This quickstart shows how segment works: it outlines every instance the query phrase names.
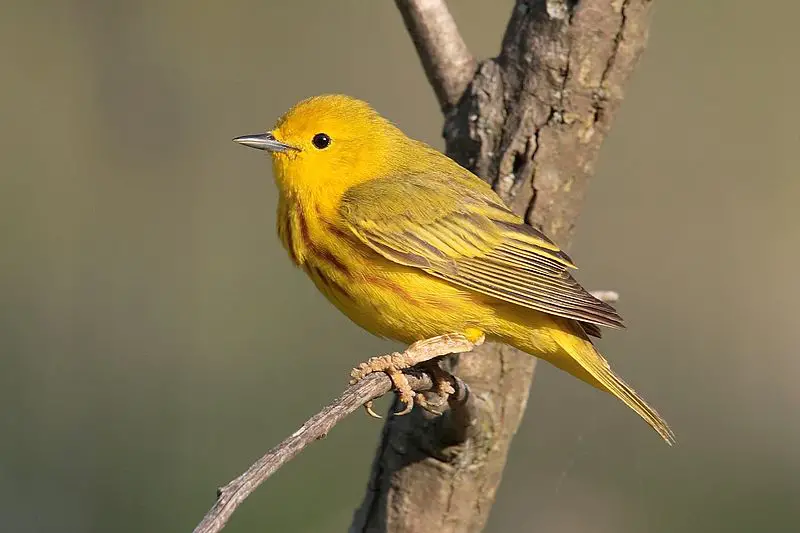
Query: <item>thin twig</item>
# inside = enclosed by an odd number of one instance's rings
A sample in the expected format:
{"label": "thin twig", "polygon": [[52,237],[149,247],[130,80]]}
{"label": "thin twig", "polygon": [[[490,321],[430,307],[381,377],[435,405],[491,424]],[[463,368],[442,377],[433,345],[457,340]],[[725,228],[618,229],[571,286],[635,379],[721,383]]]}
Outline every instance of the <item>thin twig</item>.
{"label": "thin twig", "polygon": [[402,16],[406,27],[413,41],[428,79],[435,92],[441,108],[445,113],[457,103],[475,72],[476,61],[469,51],[444,0],[395,0],[396,5]]}
{"label": "thin twig", "polygon": [[[304,423],[300,429],[269,451],[242,474],[217,491],[218,496],[214,505],[195,529],[193,533],[215,533],[222,530],[233,513],[250,494],[281,467],[314,441],[324,438],[337,423],[369,401],[379,397],[390,391],[392,383],[386,374],[376,373],[368,376],[346,389],[342,395]],[[430,376],[425,374],[407,376],[414,391],[429,390],[433,386]]]}
{"label": "thin twig", "polygon": [[[337,423],[362,406],[392,390],[392,381],[384,372],[370,374],[349,387],[341,395],[302,425],[297,431],[266,453],[242,474],[217,491],[217,500],[192,533],[217,533],[224,528],[232,514],[249,495],[280,468],[316,440],[323,439]],[[431,357],[467,351],[475,347],[471,342],[446,335],[417,345]],[[427,369],[419,372],[404,374],[412,390],[416,392],[429,391],[433,386],[433,380]],[[463,408],[469,395],[465,384],[455,376],[451,376],[457,393],[450,397],[451,408]],[[594,293],[616,301],[618,294],[612,291],[595,291]]]}
{"label": "thin twig", "polygon": [[611,290],[597,290],[595,291],[591,291],[592,296],[604,302],[609,303],[615,303],[620,299],[619,293]]}

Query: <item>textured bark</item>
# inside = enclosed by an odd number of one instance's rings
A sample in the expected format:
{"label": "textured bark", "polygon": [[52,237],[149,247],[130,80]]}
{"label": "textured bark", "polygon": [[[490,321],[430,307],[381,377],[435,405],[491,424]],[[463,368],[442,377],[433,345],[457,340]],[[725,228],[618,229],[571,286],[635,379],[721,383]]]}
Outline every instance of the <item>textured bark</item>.
{"label": "textured bark", "polygon": [[[457,104],[446,116],[444,134],[449,155],[492,183],[508,204],[564,247],[569,244],[601,142],[622,99],[622,89],[645,45],[651,4],[649,0],[517,0],[498,57],[483,62]],[[457,533],[480,531],[486,523],[502,474],[511,441],[525,409],[536,360],[509,347],[488,344],[471,353],[451,358],[451,369],[468,384],[472,392],[469,410],[455,409],[440,417],[433,417],[418,409],[408,416],[388,419],[377,451],[364,501],[356,512],[350,532]]]}

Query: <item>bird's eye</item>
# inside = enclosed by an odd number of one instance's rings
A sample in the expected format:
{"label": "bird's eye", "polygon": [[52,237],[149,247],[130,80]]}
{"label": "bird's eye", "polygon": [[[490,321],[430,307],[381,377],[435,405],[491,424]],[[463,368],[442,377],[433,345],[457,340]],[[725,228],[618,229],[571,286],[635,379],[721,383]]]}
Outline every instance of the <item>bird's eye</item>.
{"label": "bird's eye", "polygon": [[318,149],[325,149],[330,145],[331,141],[330,137],[324,133],[319,133],[314,136],[312,140],[312,144]]}

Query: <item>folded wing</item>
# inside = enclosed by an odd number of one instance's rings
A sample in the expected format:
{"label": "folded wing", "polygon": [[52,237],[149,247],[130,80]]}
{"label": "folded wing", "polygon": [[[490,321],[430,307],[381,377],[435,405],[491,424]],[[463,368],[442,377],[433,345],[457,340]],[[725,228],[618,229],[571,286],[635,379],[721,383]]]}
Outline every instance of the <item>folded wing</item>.
{"label": "folded wing", "polygon": [[347,191],[341,202],[341,213],[352,232],[367,245],[388,259],[401,264],[417,268],[471,290],[531,309],[580,321],[588,334],[600,336],[597,326],[623,327],[622,319],[610,305],[595,298],[576,282],[567,269],[575,267],[570,258],[544,235],[509,210],[492,190],[471,175],[443,180],[429,174],[421,173],[407,176],[381,178],[360,184]]}

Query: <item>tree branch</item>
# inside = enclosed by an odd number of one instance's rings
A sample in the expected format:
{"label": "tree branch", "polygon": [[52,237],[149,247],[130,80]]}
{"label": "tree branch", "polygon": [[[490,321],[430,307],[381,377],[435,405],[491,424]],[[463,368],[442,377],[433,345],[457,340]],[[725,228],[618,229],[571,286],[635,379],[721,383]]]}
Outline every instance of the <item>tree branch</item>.
{"label": "tree branch", "polygon": [[414,43],[428,80],[434,90],[442,110],[446,113],[456,105],[475,72],[476,62],[468,49],[444,0],[395,0],[396,5],[401,13],[406,27]]}
{"label": "tree branch", "polygon": [[[395,0],[446,118],[444,133],[448,155],[489,182],[515,211],[564,246],[569,244],[599,148],[622,98],[622,89],[646,43],[652,0],[517,0],[504,36],[500,55],[476,66],[443,0]],[[389,417],[382,433],[364,499],[353,519],[350,532],[456,533],[480,531],[488,518],[510,446],[524,412],[536,359],[505,346],[488,343],[469,353],[443,361],[468,384],[441,417],[416,409],[406,417]],[[323,437],[336,423],[368,401],[390,390],[390,379],[377,373],[353,386],[245,472],[220,490],[218,500],[194,533],[218,532],[243,500],[264,480],[313,441]],[[415,390],[429,390],[432,378],[424,374],[410,379]],[[600,293],[597,297],[613,302],[617,295]]]}
{"label": "tree branch", "polygon": [[[446,108],[444,134],[448,155],[489,182],[513,210],[564,247],[569,245],[599,149],[623,96],[623,88],[645,46],[652,0],[516,0],[498,57],[483,61],[451,110]],[[469,431],[459,431],[454,419],[449,432],[443,435],[429,420],[409,416],[387,422],[377,450],[364,498],[353,519],[350,533],[471,533],[480,531],[488,518],[502,475],[511,442],[524,413],[537,359],[506,346],[487,343],[470,353],[448,358],[449,370],[468,383],[474,400],[472,416],[466,422]]]}
{"label": "tree branch", "polygon": [[[263,456],[241,475],[218,490],[217,501],[193,532],[198,533],[220,532],[236,509],[259,485],[311,443],[324,437],[339,421],[362,405],[372,414],[371,401],[392,389],[392,379],[386,374],[379,372],[359,377],[342,395],[316,415],[311,418],[297,431]],[[402,353],[395,353],[377,359],[409,357],[417,361],[434,361],[441,356],[468,351],[477,346],[462,335],[444,335],[416,343]],[[446,402],[461,427],[467,427],[460,413],[471,411],[471,403],[467,388],[459,379],[449,375],[454,393],[449,395]],[[437,376],[423,373],[399,376],[416,392],[430,390]],[[436,374],[442,374],[438,367],[432,366],[430,370]],[[395,376],[395,383],[399,388],[400,384]],[[440,403],[436,401],[427,408]]]}
{"label": "tree branch", "polygon": [[[368,376],[348,388],[337,398],[318,413],[309,419],[294,433],[269,451],[239,476],[217,491],[217,499],[215,503],[195,529],[193,533],[215,533],[222,530],[235,510],[253,491],[284,465],[310,444],[325,437],[336,424],[369,401],[384,395],[392,389],[392,383],[386,374],[379,373]],[[425,372],[407,376],[414,391],[428,391],[432,386],[431,376]],[[464,401],[467,395],[463,382],[457,382],[455,401]]]}
{"label": "tree branch", "polygon": [[[354,411],[389,392],[392,388],[392,382],[385,373],[373,373],[347,388],[342,394],[319,412],[310,418],[295,432],[261,457],[242,474],[217,490],[217,500],[192,533],[217,533],[223,529],[232,515],[243,501],[257,488],[278,470],[312,443],[325,437],[335,425]],[[475,420],[467,421],[464,417],[470,417],[475,410],[472,406],[473,399],[466,384],[457,377],[450,375],[456,392],[448,397],[449,411],[446,416],[430,412],[417,414],[431,420],[437,418],[442,432],[455,430],[460,432],[475,424]],[[432,375],[421,369],[414,369],[406,376],[414,392],[427,392],[433,387]],[[459,342],[445,339],[426,347],[434,353],[444,354],[471,349],[472,343],[462,346]],[[615,291],[593,291],[595,297],[610,302],[615,301],[620,297]],[[457,436],[456,440],[463,440],[464,436]]]}
{"label": "tree branch", "polygon": [[616,303],[619,299],[619,295],[616,291],[606,290],[597,290],[589,292],[597,299],[607,303]]}

